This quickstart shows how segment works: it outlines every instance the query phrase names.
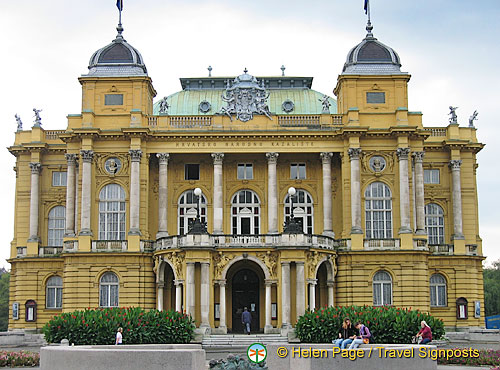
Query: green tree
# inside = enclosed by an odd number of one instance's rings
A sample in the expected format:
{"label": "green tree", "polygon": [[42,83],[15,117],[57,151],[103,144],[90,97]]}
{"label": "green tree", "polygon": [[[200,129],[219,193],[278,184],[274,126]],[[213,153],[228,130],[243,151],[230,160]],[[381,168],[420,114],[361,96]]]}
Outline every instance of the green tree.
{"label": "green tree", "polygon": [[484,284],[485,306],[485,315],[487,316],[496,315],[500,314],[500,260],[493,263],[493,266],[488,268],[484,268],[483,273]]}
{"label": "green tree", "polygon": [[1,268],[0,271],[0,331],[7,331],[8,327],[9,311],[9,287],[10,273],[3,268]]}

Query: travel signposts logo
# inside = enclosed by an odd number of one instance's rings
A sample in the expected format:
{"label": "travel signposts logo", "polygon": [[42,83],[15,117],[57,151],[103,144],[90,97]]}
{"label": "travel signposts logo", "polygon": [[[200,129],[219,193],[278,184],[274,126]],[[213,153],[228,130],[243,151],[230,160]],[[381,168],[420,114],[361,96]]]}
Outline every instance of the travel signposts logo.
{"label": "travel signposts logo", "polygon": [[264,361],[266,359],[267,355],[267,350],[266,348],[263,344],[259,343],[254,343],[247,348],[247,356],[250,361],[254,363],[260,363]]}

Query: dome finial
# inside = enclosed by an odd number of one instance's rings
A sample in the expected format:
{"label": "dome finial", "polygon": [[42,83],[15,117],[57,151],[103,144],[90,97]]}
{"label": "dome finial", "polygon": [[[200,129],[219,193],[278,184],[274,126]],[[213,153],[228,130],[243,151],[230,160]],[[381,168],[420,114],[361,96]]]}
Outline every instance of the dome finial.
{"label": "dome finial", "polygon": [[372,23],[371,25],[371,20],[370,7],[369,0],[365,0],[364,2],[364,6],[365,14],[367,14],[368,19],[367,20],[367,24],[366,28],[367,32],[367,38],[372,38],[373,36],[372,32],[373,28]]}
{"label": "dome finial", "polygon": [[121,19],[121,15],[123,8],[123,0],[117,0],[117,1],[116,5],[119,11],[119,22],[117,28],[116,28],[118,33],[116,37],[118,39],[123,39],[123,38],[122,34],[123,30]]}

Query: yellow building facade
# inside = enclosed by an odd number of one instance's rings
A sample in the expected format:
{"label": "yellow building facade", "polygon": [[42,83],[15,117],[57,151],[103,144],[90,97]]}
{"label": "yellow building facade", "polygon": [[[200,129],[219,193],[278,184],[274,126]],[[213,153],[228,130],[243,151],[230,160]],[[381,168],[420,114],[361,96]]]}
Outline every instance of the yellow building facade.
{"label": "yellow building facade", "polygon": [[54,314],[90,307],[134,306],[185,311],[193,316],[201,333],[242,332],[241,312],[247,306],[253,317],[252,330],[269,333],[289,330],[305,310],[330,305],[389,305],[417,308],[442,318],[448,328],[483,326],[482,248],[478,228],[478,205],[476,179],[476,153],[482,149],[474,127],[459,127],[453,109],[449,124],[442,127],[423,127],[421,113],[407,110],[410,75],[401,71],[398,53],[373,37],[371,26],[362,42],[351,50],[334,89],[335,99],[312,90],[312,77],[285,76],[255,77],[246,72],[236,77],[181,78],[182,90],[153,103],[156,93],[140,53],[124,40],[120,26],[115,40],[92,55],[88,74],[82,75],[82,113],[68,116],[68,126],[60,131],[44,130],[38,118],[31,130],[19,129],[9,150],[16,158],[15,228],[11,246],[10,329],[39,330]]}

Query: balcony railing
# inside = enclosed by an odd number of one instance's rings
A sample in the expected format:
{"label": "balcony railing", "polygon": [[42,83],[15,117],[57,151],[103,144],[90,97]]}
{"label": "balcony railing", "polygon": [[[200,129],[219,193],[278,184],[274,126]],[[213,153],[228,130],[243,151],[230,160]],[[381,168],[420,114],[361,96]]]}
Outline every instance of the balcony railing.
{"label": "balcony railing", "polygon": [[94,240],[96,241],[92,241],[92,251],[126,251],[127,249],[127,241],[125,240]]}
{"label": "balcony railing", "polygon": [[370,250],[384,249],[389,250],[395,250],[400,249],[400,239],[388,238],[386,239],[364,239],[364,248]]}
{"label": "balcony railing", "polygon": [[278,122],[279,126],[284,127],[320,127],[320,115],[302,115],[300,116],[278,116]]}
{"label": "balcony railing", "polygon": [[64,252],[76,252],[78,249],[78,241],[76,240],[67,240],[69,241],[64,241],[64,243],[63,248]]}
{"label": "balcony railing", "polygon": [[432,134],[429,136],[434,137],[446,137],[447,135],[447,129],[445,128],[424,128],[425,131],[428,131]]}
{"label": "balcony railing", "polygon": [[466,247],[466,254],[469,255],[477,256],[478,254],[478,248],[477,244],[467,244]]}
{"label": "balcony railing", "polygon": [[212,125],[212,118],[209,116],[170,116],[170,126],[177,128],[199,128],[208,127]]}
{"label": "balcony railing", "polygon": [[39,256],[44,256],[57,255],[63,252],[63,246],[40,246],[39,249]]}
{"label": "balcony railing", "polygon": [[419,250],[427,250],[427,239],[420,239],[417,238],[413,239],[413,245],[414,249]]}
{"label": "balcony railing", "polygon": [[432,254],[449,255],[453,255],[454,251],[453,245],[449,244],[430,244],[429,246],[429,250]]}
{"label": "balcony railing", "polygon": [[59,138],[59,134],[64,134],[65,132],[65,130],[46,130],[45,132],[45,136],[46,140],[56,140]]}
{"label": "balcony railing", "polygon": [[288,246],[307,246],[330,250],[337,249],[339,245],[339,241],[327,236],[321,235],[287,234],[270,234],[248,235],[214,235],[207,234],[203,235],[194,235],[172,236],[159,239],[155,244],[157,250],[192,246],[197,245],[228,248],[233,247],[243,248],[248,247],[255,248],[253,247]]}
{"label": "balcony railing", "polygon": [[27,247],[23,246],[24,247],[17,247],[17,257],[23,257],[27,255]]}

